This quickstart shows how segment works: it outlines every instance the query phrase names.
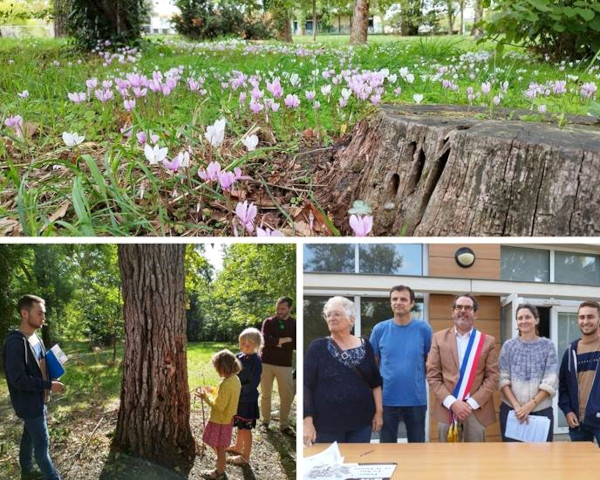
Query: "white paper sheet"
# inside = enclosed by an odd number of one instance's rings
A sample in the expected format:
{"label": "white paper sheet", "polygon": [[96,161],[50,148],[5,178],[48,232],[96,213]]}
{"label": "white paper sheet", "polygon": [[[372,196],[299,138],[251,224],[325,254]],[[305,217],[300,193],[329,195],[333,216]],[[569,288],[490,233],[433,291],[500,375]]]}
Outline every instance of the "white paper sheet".
{"label": "white paper sheet", "polygon": [[546,442],[551,422],[547,417],[529,415],[528,423],[522,423],[516,418],[514,410],[511,410],[508,415],[505,436],[517,440],[525,442]]}
{"label": "white paper sheet", "polygon": [[354,463],[345,465],[338,446],[335,442],[321,453],[303,459],[304,471],[304,480],[353,480],[374,479],[383,480],[391,478],[396,467],[395,463],[386,464],[382,463],[362,464]]}

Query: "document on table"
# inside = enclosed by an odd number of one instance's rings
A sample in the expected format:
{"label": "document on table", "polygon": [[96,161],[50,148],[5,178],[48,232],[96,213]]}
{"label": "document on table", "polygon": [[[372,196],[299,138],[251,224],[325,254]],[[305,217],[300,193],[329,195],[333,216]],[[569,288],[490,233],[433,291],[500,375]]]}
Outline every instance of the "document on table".
{"label": "document on table", "polygon": [[508,415],[505,436],[515,440],[518,440],[524,442],[546,442],[551,422],[547,417],[529,415],[528,423],[522,423],[516,418],[514,410],[511,410]]}
{"label": "document on table", "polygon": [[372,463],[368,464],[348,463],[343,463],[344,459],[341,455],[338,445],[335,441],[330,447],[318,454],[304,459],[303,464],[305,473],[304,480],[364,480],[368,479],[377,480],[389,480],[393,474],[396,467],[396,463]]}

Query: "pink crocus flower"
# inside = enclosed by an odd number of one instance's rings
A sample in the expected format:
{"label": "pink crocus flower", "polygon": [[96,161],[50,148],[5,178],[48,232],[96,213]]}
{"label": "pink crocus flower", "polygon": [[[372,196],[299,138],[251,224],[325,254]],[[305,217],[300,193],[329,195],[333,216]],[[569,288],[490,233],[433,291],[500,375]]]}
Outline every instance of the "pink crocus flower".
{"label": "pink crocus flower", "polygon": [[481,89],[483,94],[486,95],[490,92],[491,88],[491,84],[490,82],[486,82],[481,84]]}
{"label": "pink crocus flower", "polygon": [[221,170],[221,165],[217,162],[210,162],[205,170],[199,170],[198,174],[200,178],[206,181],[213,181],[218,180],[219,173]]}
{"label": "pink crocus flower", "polygon": [[257,102],[253,99],[250,103],[250,108],[254,114],[258,114],[264,108],[262,104],[258,102]]}
{"label": "pink crocus flower", "polygon": [[81,103],[87,100],[87,96],[85,92],[71,92],[73,93],[68,93],[68,98],[74,103]]}
{"label": "pink crocus flower", "polygon": [[360,237],[365,237],[371,232],[373,224],[373,216],[371,215],[360,216],[356,215],[351,215],[349,220],[350,226],[353,231],[355,236]]}
{"label": "pink crocus flower", "polygon": [[300,100],[297,95],[293,94],[289,94],[284,98],[284,103],[287,108],[297,108],[300,104]]}
{"label": "pink crocus flower", "polygon": [[130,100],[124,100],[124,108],[126,111],[130,111],[134,109],[136,104],[135,98]]}
{"label": "pink crocus flower", "polygon": [[179,168],[184,168],[189,166],[189,152],[181,152],[171,160],[173,161],[168,161],[166,157],[162,163],[165,168],[174,172],[177,172]]}
{"label": "pink crocus flower", "polygon": [[260,227],[257,227],[256,236],[259,237],[284,237],[283,233],[277,230],[271,230],[271,229],[267,227],[264,229]]}
{"label": "pink crocus flower", "polygon": [[257,214],[257,207],[252,203],[248,204],[247,200],[242,203],[241,202],[237,204],[235,212],[237,217],[246,230],[251,234],[254,230],[254,220]]}
{"label": "pink crocus flower", "polygon": [[234,173],[230,172],[225,172],[223,171],[218,174],[218,178],[219,184],[220,184],[222,189],[226,191],[230,190],[233,185],[234,184],[236,179]]}
{"label": "pink crocus flower", "polygon": [[315,91],[306,91],[305,94],[305,98],[309,101],[315,100],[314,99],[316,95]]}
{"label": "pink crocus flower", "polygon": [[20,98],[27,99],[29,96],[29,94],[28,90],[21,91],[23,92],[18,93],[18,95]]}
{"label": "pink crocus flower", "polygon": [[279,77],[276,77],[273,81],[272,83],[266,82],[267,84],[267,90],[274,96],[272,97],[278,98],[282,96],[283,95],[283,91],[282,86],[281,86]]}

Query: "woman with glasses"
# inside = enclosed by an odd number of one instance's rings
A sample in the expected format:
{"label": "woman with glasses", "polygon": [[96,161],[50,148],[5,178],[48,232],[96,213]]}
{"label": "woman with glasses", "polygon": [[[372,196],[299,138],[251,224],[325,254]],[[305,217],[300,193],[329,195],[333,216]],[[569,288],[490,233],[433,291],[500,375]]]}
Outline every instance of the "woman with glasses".
{"label": "woman with glasses", "polygon": [[516,419],[522,423],[528,421],[530,415],[539,416],[544,416],[550,419],[550,427],[546,441],[550,442],[553,438],[553,417],[552,398],[555,394],[558,386],[558,362],[556,349],[550,340],[539,336],[539,313],[535,306],[528,304],[520,304],[517,309],[516,317],[519,336],[505,342],[501,350],[499,361],[500,375],[499,385],[501,393],[500,420],[502,440],[508,442],[517,441],[506,436],[507,419],[510,411],[514,410]]}
{"label": "woman with glasses", "polygon": [[382,391],[382,380],[376,364],[372,348],[368,340],[355,336],[351,333],[355,319],[354,303],[343,297],[337,296],[329,299],[324,306],[323,314],[331,336],[313,341],[306,351],[304,363],[304,444],[309,447],[312,443],[330,443],[336,441],[342,443],[370,443],[371,433],[380,430],[383,422]]}

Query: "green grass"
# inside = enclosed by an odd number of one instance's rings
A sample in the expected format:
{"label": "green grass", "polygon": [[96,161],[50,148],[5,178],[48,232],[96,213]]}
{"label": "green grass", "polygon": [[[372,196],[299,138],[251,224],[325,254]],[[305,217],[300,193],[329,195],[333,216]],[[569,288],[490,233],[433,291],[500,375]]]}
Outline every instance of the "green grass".
{"label": "green grass", "polygon": [[[532,119],[542,104],[556,123],[562,123],[565,114],[587,114],[596,104],[579,94],[583,82],[598,82],[598,63],[551,63],[535,58],[518,48],[510,48],[503,57],[494,56],[492,44],[477,45],[469,36],[404,38],[400,36],[370,36],[368,46],[348,48],[348,36],[319,36],[314,44],[311,37],[296,37],[294,45],[258,43],[193,44],[171,36],[148,42],[133,62],[104,64],[101,56],[76,53],[64,40],[0,40],[0,147],[0,234],[90,236],[125,235],[231,235],[236,203],[243,198],[259,203],[268,197],[274,204],[260,209],[254,224],[264,221],[288,235],[296,234],[294,219],[289,213],[295,203],[300,206],[314,198],[309,165],[297,173],[278,170],[277,163],[302,151],[333,144],[361,118],[374,111],[372,100],[380,88],[380,103],[415,104],[414,94],[424,95],[423,103],[469,105],[466,88],[474,88],[473,106],[485,106],[493,116],[493,97],[501,98],[500,107],[532,110]],[[151,93],[138,100],[132,112],[127,112],[113,81],[135,71],[149,76],[181,67],[177,85],[168,96]],[[252,114],[248,105],[253,86],[223,87],[222,82],[231,82],[234,72],[242,72],[248,79],[255,74],[264,98],[272,96],[265,83],[279,76],[284,92],[277,112]],[[151,131],[159,136],[158,145],[168,148],[169,160],[184,149],[191,152],[191,165],[173,175],[160,165],[150,165],[134,134]],[[216,182],[202,181],[197,174],[212,161],[219,161],[223,169],[241,168],[251,179],[237,182],[233,191],[224,191]],[[380,72],[385,69],[383,84],[372,83],[364,100],[353,94],[343,109],[338,103],[350,73]],[[78,105],[68,100],[68,92],[87,92],[86,79],[112,82],[114,99],[102,104],[90,89],[90,100]],[[523,94],[531,83],[546,85],[561,80],[567,81],[567,94],[542,94],[532,101]],[[225,142],[213,149],[203,137],[207,127],[221,117],[227,120]],[[60,137],[64,131],[86,135],[84,144],[67,148]],[[26,132],[21,137],[3,123],[10,116],[22,115]],[[247,153],[240,139],[251,132],[259,136],[258,150]],[[204,80],[205,95],[188,90],[187,77]],[[282,102],[287,94],[299,95],[301,106],[291,111]],[[315,91],[320,107],[317,111],[304,95],[307,90]],[[492,82],[491,94],[481,94],[481,84]],[[129,140],[120,131],[129,127],[135,136]],[[443,87],[443,80],[452,81],[457,90]],[[299,83],[291,84],[290,74],[298,75]],[[247,95],[244,105],[239,103],[240,91]],[[17,95],[26,89],[29,93],[27,100]],[[330,94],[322,93],[321,87],[331,86]]]}

